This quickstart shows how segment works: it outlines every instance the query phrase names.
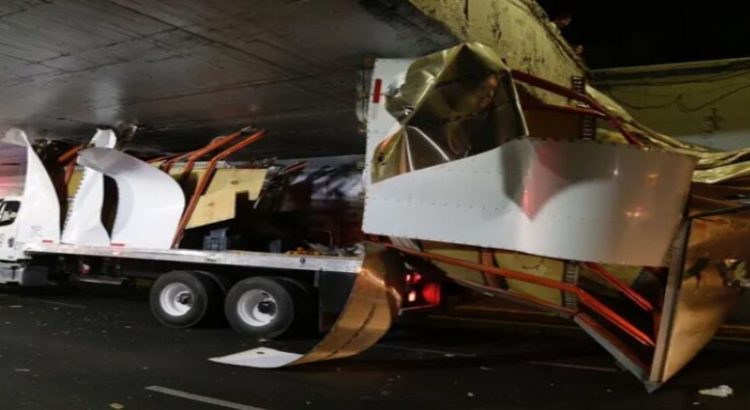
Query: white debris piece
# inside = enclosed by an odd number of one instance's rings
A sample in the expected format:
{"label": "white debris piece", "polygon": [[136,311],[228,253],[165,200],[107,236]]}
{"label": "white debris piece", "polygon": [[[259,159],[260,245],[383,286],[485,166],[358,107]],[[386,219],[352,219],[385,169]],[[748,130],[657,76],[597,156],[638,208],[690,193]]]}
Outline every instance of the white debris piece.
{"label": "white debris piece", "polygon": [[699,390],[699,394],[707,396],[711,396],[715,397],[726,398],[733,396],[733,390],[730,386],[726,385],[721,385],[713,388]]}

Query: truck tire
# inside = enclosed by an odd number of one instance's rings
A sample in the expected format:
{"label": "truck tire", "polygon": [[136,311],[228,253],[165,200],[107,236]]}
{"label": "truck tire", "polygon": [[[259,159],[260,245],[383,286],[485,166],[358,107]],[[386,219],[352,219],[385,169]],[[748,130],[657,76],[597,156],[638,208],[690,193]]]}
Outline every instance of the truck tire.
{"label": "truck tire", "polygon": [[212,323],[221,316],[223,293],[217,283],[211,277],[197,272],[185,271],[174,271],[162,275],[156,280],[151,289],[150,296],[150,302],[151,310],[156,319],[166,326],[173,328],[184,329]]}
{"label": "truck tire", "polygon": [[230,289],[225,300],[224,310],[227,321],[239,333],[261,339],[268,339],[280,336],[288,330],[294,321],[296,312],[293,294],[290,284],[263,277],[255,277],[239,281]]}

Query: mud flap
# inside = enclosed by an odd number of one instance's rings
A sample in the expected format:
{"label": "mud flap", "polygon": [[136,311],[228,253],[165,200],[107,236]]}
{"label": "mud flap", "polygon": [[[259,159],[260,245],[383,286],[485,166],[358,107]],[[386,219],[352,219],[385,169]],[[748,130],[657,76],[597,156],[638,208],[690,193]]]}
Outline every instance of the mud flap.
{"label": "mud flap", "polygon": [[401,305],[403,262],[396,252],[374,244],[367,244],[365,258],[348,300],[338,319],[331,329],[313,349],[304,354],[288,352],[262,347],[226,356],[209,359],[217,363],[258,368],[276,368],[348,357],[361,353],[375,344],[389,329],[394,318],[399,312]]}

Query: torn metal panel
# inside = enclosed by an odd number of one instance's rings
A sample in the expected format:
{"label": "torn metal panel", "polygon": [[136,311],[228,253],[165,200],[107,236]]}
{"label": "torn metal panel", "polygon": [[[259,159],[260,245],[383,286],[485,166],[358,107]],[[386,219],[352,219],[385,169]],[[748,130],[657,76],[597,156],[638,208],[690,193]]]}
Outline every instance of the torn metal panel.
{"label": "torn metal panel", "polygon": [[675,311],[670,324],[662,322],[661,326],[668,327],[669,334],[665,341],[664,357],[661,368],[655,367],[652,374],[652,381],[662,383],[668,380],[688,363],[713,337],[739,299],[741,289],[728,286],[725,277],[727,267],[718,261],[696,260],[687,260],[677,290]]}
{"label": "torn metal panel", "polygon": [[394,318],[398,314],[401,304],[401,279],[404,267],[402,260],[395,252],[373,244],[368,244],[364,261],[355,281],[348,300],[337,321],[323,339],[311,350],[304,354],[285,352],[267,348],[254,349],[226,356],[210,359],[219,363],[251,367],[272,368],[296,365],[353,356],[371,347],[388,331]]}
{"label": "torn metal panel", "polygon": [[[91,168],[85,168],[75,191],[70,200],[71,206],[67,216],[61,239],[63,243],[78,245],[99,246],[109,246],[110,242],[109,234],[103,224],[101,216],[104,199],[104,177],[102,173]],[[114,148],[117,140],[115,133],[111,130],[98,130],[91,141],[90,146],[106,148]]]}
{"label": "torn metal panel", "polygon": [[511,250],[556,258],[628,265],[662,266],[681,217],[694,164],[690,157],[655,151],[644,151],[627,146],[583,141],[556,141],[524,139],[512,141],[492,150],[466,158],[408,173],[373,184],[369,187],[364,216],[364,230],[368,233],[471,245],[482,247]]}
{"label": "torn metal panel", "polygon": [[[268,171],[264,169],[217,169],[204,195],[200,197],[193,213],[185,228],[189,229],[235,218],[235,208],[238,195],[244,195],[249,202],[258,199]],[[195,181],[200,180],[205,172],[204,170],[193,170],[186,181]],[[172,176],[181,175],[181,167],[174,167],[171,172]]]}
{"label": "torn metal panel", "polygon": [[[587,70],[583,64],[535,0],[504,0],[482,1],[456,0],[411,0],[409,1],[426,14],[443,24],[462,41],[483,43],[499,55],[503,57],[509,67],[543,77],[560,84],[569,84],[571,76],[584,76]],[[540,90],[528,89],[534,96],[548,102],[561,104],[566,102],[564,98]]]}
{"label": "torn metal panel", "polygon": [[118,191],[118,201],[117,212],[110,240],[113,245],[150,249],[166,249],[170,247],[184,208],[185,200],[182,190],[175,180],[167,174],[140,160],[113,149],[93,147],[79,152],[79,164],[100,172],[116,180]]}
{"label": "torn metal panel", "polygon": [[379,143],[372,160],[371,179],[376,182],[402,173],[437,165],[492,149],[511,139],[523,137],[528,134],[515,87],[508,69],[496,55],[483,45],[475,44],[465,44],[420,58],[409,66],[402,84],[387,91],[385,109],[402,125],[399,129]]}
{"label": "torn metal panel", "polygon": [[[714,211],[729,210],[743,205],[737,201],[720,200],[694,195],[691,199],[690,207],[692,216],[691,233],[688,249],[688,253],[692,259],[709,259],[715,261],[719,261],[731,259],[742,260],[750,260],[750,249],[747,245],[747,238],[750,231],[750,219],[747,212],[730,212],[711,215]],[[702,214],[706,216],[698,216]]]}
{"label": "torn metal panel", "polygon": [[[34,150],[33,141],[25,132],[16,128],[7,131],[0,139],[0,143],[20,147],[25,150],[25,154],[15,158],[23,159],[24,165],[16,169],[25,171],[22,194],[18,197],[10,197],[0,198],[6,203],[3,214],[4,221],[0,225],[0,252],[5,260],[14,260],[18,258],[24,258],[20,250],[27,243],[39,241],[47,241],[56,244],[60,239],[60,213],[59,202],[55,188],[41,160]],[[14,202],[13,209],[9,209],[9,202]],[[11,150],[18,154],[18,150]]]}
{"label": "torn metal panel", "polygon": [[738,281],[747,275],[747,253],[742,245],[750,229],[750,214],[741,207],[727,207],[727,202],[698,198],[693,204],[695,214],[684,223],[674,247],[664,302],[664,309],[659,326],[659,334],[655,356],[649,379],[654,389],[669,379],[689,362],[713,337],[739,299],[742,291]]}

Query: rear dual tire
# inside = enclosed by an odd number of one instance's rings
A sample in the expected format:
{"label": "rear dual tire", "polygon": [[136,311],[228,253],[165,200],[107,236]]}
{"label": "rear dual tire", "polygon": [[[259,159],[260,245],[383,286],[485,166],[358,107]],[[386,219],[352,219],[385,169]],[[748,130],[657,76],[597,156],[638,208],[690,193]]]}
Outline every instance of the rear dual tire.
{"label": "rear dual tire", "polygon": [[206,274],[190,271],[174,271],[162,275],[156,280],[151,289],[150,296],[151,311],[156,319],[167,327],[183,329],[214,324],[221,318],[222,309],[223,291],[215,280]]}
{"label": "rear dual tire", "polygon": [[156,319],[167,327],[181,329],[211,325],[223,320],[222,315],[233,329],[239,333],[258,339],[272,339],[288,333],[294,328],[301,328],[305,325],[310,324],[313,317],[308,289],[294,280],[281,278],[255,277],[244,279],[234,284],[225,296],[217,278],[207,273],[194,271],[174,271],[161,275],[153,284],[150,295],[151,310]]}
{"label": "rear dual tire", "polygon": [[242,334],[257,338],[274,338],[280,336],[290,330],[298,314],[295,302],[293,285],[284,281],[261,277],[254,277],[239,281],[232,287],[225,298],[224,307],[225,317],[234,330]]}

